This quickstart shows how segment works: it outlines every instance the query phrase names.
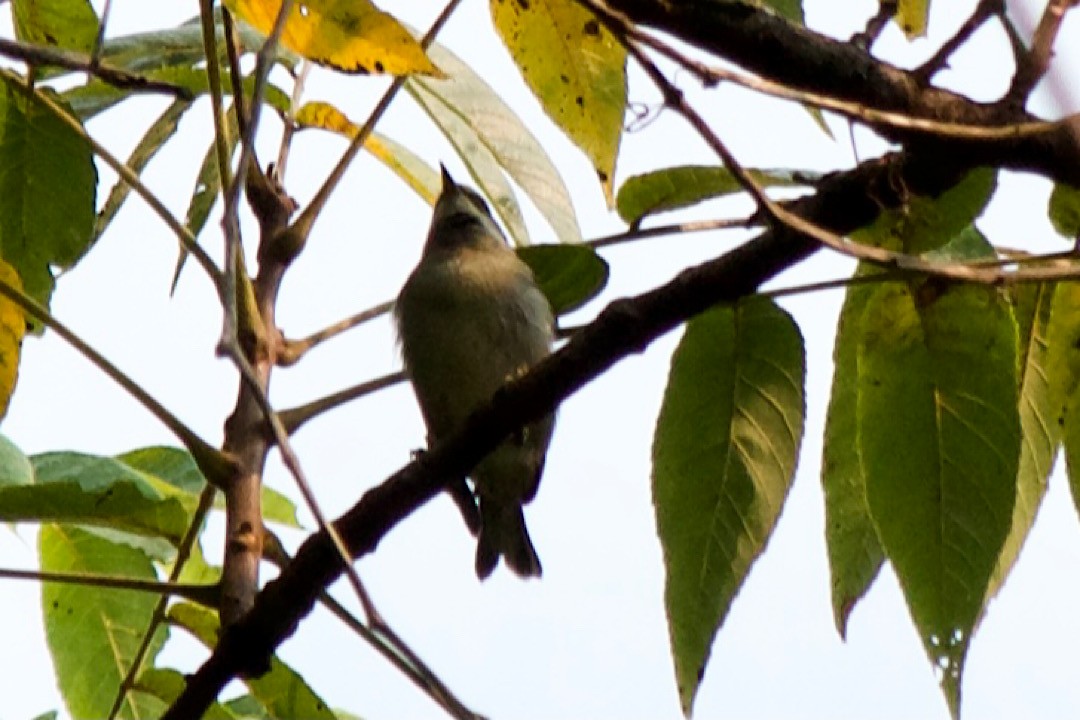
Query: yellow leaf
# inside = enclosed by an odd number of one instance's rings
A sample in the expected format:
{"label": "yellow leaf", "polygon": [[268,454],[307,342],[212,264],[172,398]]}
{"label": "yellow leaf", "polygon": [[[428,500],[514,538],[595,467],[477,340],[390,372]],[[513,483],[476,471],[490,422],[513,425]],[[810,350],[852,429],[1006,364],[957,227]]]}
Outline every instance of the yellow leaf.
{"label": "yellow leaf", "polygon": [[[390,15],[380,10],[368,0],[295,0],[280,40],[289,49],[313,61],[350,73],[386,73],[401,75],[416,73],[438,76],[443,75],[429,59],[420,45],[407,30]],[[265,35],[270,33],[281,7],[281,0],[225,0],[226,7]]]}
{"label": "yellow leaf", "polygon": [[[438,173],[408,150],[388,138],[373,134],[364,142],[364,149],[379,160],[402,179],[419,195],[430,204],[434,204],[440,190],[441,183]],[[339,134],[353,139],[358,133],[360,128],[338,109],[330,104],[322,102],[309,102],[299,109],[294,120],[300,128],[318,128]]]}
{"label": "yellow leaf", "polygon": [[924,36],[927,30],[927,21],[929,9],[929,0],[899,0],[896,14],[894,18],[909,39]]}
{"label": "yellow leaf", "polygon": [[[0,419],[6,414],[10,399],[14,391],[18,373],[21,344],[26,328],[26,320],[23,312],[14,302],[0,295]],[[17,272],[8,264],[0,259],[0,280],[17,289],[22,290],[22,284]]]}
{"label": "yellow leaf", "polygon": [[613,204],[612,182],[626,104],[625,50],[591,13],[573,0],[491,0],[491,10],[495,26],[528,84],[549,115],[589,157],[600,180],[609,204]]}

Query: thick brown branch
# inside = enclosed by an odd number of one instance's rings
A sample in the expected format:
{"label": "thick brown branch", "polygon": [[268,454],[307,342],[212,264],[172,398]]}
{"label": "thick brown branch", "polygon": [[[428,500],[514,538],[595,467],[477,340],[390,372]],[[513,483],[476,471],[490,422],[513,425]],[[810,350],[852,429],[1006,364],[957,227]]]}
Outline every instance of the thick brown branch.
{"label": "thick brown branch", "polygon": [[[1009,103],[979,103],[945,89],[923,86],[916,74],[878,60],[856,47],[796,26],[773,14],[742,3],[673,3],[662,0],[610,0],[607,5],[632,21],[666,32],[707,52],[736,63],[760,75],[793,88],[855,102],[874,109],[945,122],[994,127],[1028,122],[1038,119]],[[1049,132],[1033,136],[1009,138],[938,138],[932,129],[869,124],[887,139],[904,144],[907,148],[948,158],[957,165],[986,165],[1035,172],[1060,182],[1080,185],[1080,147],[1073,141],[1080,129],[1080,117],[1074,116]]]}

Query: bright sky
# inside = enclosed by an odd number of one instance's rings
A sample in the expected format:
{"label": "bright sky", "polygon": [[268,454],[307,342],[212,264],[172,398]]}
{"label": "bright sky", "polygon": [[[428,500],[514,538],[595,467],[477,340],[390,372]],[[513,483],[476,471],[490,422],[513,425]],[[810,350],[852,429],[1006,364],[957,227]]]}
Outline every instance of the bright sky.
{"label": "bright sky", "polygon": [[[449,501],[440,498],[402,524],[359,569],[383,614],[469,706],[494,718],[679,718],[662,601],[663,572],[649,493],[650,438],[677,332],[620,365],[562,406],[541,492],[526,514],[546,574],[541,582],[521,582],[503,570],[481,585],[472,574],[473,547]],[[832,333],[842,296],[835,292],[786,299],[807,340],[808,423],[797,478],[775,535],[749,577],[716,641],[696,708],[698,718],[946,718],[948,712],[889,569],[853,614],[846,645],[832,627],[819,474],[820,440],[831,377]],[[104,240],[58,287],[54,312],[208,439],[216,443],[235,394],[235,373],[212,353],[221,322],[207,282],[189,266],[174,297],[167,294],[175,257],[174,241],[158,219],[135,197]],[[1080,706],[1074,663],[1079,645],[1080,533],[1065,477],[1059,470],[1019,564],[974,639],[964,682],[965,718],[1068,717]],[[297,337],[393,296],[417,258],[428,221],[428,208],[374,161],[364,157],[354,165],[283,288],[279,319],[286,333]],[[174,441],[143,409],[54,336],[26,341],[19,387],[2,431],[28,453],[64,448],[104,454]],[[399,385],[311,423],[296,436],[296,450],[328,514],[336,515],[402,465],[424,438],[410,390]],[[371,718],[440,717],[429,700],[329,616],[318,610],[281,651],[329,703]],[[675,78],[748,167],[844,168],[855,163],[845,124],[832,121],[835,142],[822,134],[803,111],[728,88],[702,92],[686,73]],[[468,0],[439,40],[472,64],[518,110],[551,154],[570,187],[586,237],[620,230],[618,220],[607,213],[587,163],[543,116],[490,29],[485,2]],[[42,636],[38,586],[0,583],[0,718],[27,718],[61,706]],[[284,408],[395,369],[398,361],[388,323],[379,321],[334,341],[274,378],[273,401]],[[604,251],[613,269],[606,300],[657,285],[685,266],[729,249],[741,236],[731,233],[647,241]],[[999,184],[1011,201],[994,205],[980,226],[998,243],[1037,251],[1063,248],[1044,217],[1048,182],[1006,175]],[[617,178],[661,166],[715,161],[677,116],[665,114],[625,138]],[[183,122],[179,137],[144,174],[148,184],[182,215],[210,134],[208,105],[203,102]],[[1007,49],[998,30],[985,28],[938,79],[989,100],[1007,83]],[[403,96],[380,127],[434,164],[444,160],[461,181],[468,175],[425,116]],[[877,47],[880,55],[908,67],[925,57],[968,16],[975,0],[936,1],[928,39],[909,46],[892,26]],[[345,144],[335,137],[302,134],[289,164],[288,189],[303,205]],[[361,121],[386,81],[314,73],[306,97],[330,101]],[[146,98],[91,123],[91,131],[122,158],[164,104]],[[191,16],[196,4],[115,2],[112,35],[168,25]],[[876,3],[807,1],[808,24],[842,38],[861,28]],[[0,529],[0,566],[29,567],[34,563],[35,532]],[[823,253],[775,284],[782,286],[848,274],[851,264]],[[190,672],[206,655],[176,632],[161,662]],[[1059,41],[1058,71],[1080,68],[1080,22],[1075,14]],[[418,0],[399,10],[413,24],[425,28],[440,7],[434,0]],[[656,93],[634,72],[629,96],[655,109]],[[275,151],[279,126],[271,117],[260,140],[264,159]],[[738,200],[704,208],[702,217],[737,214],[748,206]],[[268,482],[297,497],[275,458]],[[861,131],[856,138],[861,158],[881,151],[880,144]],[[534,212],[529,218],[534,235],[549,240],[550,232]],[[220,532],[205,545],[210,558],[220,557]],[[203,244],[220,255],[216,234],[207,231]],[[603,305],[594,303],[572,320],[585,321]],[[1048,114],[1057,112],[1042,94],[1035,107]],[[103,196],[113,175],[101,169]],[[4,9],[0,35],[11,33]],[[1076,95],[1065,108],[1080,111]]]}

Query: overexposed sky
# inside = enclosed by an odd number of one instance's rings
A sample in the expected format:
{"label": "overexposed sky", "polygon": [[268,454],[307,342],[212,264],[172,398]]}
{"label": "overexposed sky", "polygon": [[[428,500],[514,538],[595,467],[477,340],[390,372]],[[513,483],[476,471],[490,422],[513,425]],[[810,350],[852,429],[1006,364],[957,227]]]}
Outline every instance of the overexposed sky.
{"label": "overexposed sky", "polygon": [[[662,601],[663,573],[648,488],[651,435],[677,333],[672,333],[579,393],[562,406],[541,492],[526,514],[545,571],[542,582],[522,582],[503,570],[481,585],[472,573],[473,544],[448,500],[438,499],[401,524],[358,569],[384,615],[469,706],[494,718],[679,718]],[[753,570],[716,641],[696,708],[698,718],[947,718],[946,707],[889,569],[854,612],[846,645],[833,630],[819,477],[820,441],[831,378],[832,332],[843,295],[835,291],[785,299],[807,339],[807,430],[795,483],[774,537]],[[134,196],[99,246],[58,284],[53,311],[211,442],[217,442],[236,391],[235,372],[212,354],[221,322],[209,285],[192,263],[169,298],[176,242],[156,217]],[[1059,470],[1021,560],[975,637],[965,673],[965,718],[1072,717],[1080,706],[1075,670],[1080,644],[1080,533],[1065,477]],[[297,337],[394,296],[417,258],[430,216],[428,207],[372,159],[363,156],[352,168],[283,286],[278,320],[288,335]],[[103,454],[176,441],[145,411],[52,334],[26,341],[18,389],[2,430],[27,453],[64,448]],[[336,515],[406,462],[425,434],[409,388],[399,385],[312,422],[296,435],[296,449],[328,515]],[[747,167],[848,168],[856,162],[844,122],[830,121],[836,141],[820,132],[803,110],[730,88],[703,92],[686,73],[675,73],[677,81]],[[440,717],[430,701],[327,614],[316,610],[281,652],[329,703],[369,718]],[[470,63],[515,107],[551,154],[571,190],[586,238],[623,229],[607,210],[588,163],[550,123],[521,81],[490,27],[486,2],[467,0],[439,40]],[[37,585],[0,583],[0,719],[28,718],[61,706],[44,643]],[[273,401],[282,409],[386,372],[399,363],[388,323],[380,320],[335,340],[273,378]],[[654,287],[687,265],[714,256],[746,236],[733,232],[643,241],[603,251],[613,270],[604,300]],[[1037,250],[1063,249],[1044,217],[1049,182],[1008,174],[998,183],[1008,201],[995,203],[979,226],[998,244]],[[182,216],[210,135],[209,105],[204,99],[184,118],[179,135],[143,174],[148,185]],[[668,165],[715,161],[676,115],[667,112],[625,138],[616,178]],[[996,98],[1008,81],[1009,54],[999,30],[986,27],[938,79],[979,99]],[[379,129],[465,180],[465,169],[423,113],[402,95]],[[879,55],[909,68],[928,55],[969,15],[975,0],[935,0],[929,39],[910,44],[890,25],[877,47]],[[303,205],[345,146],[340,138],[305,132],[298,137],[289,166],[288,189]],[[307,99],[332,101],[359,122],[387,81],[318,71],[308,81]],[[144,97],[90,123],[90,131],[123,158],[165,102]],[[115,1],[111,35],[176,24],[196,13],[196,3]],[[877,3],[807,0],[808,25],[844,39],[860,28]],[[781,286],[846,275],[852,264],[823,252],[773,284]],[[29,567],[34,563],[35,532],[0,529],[0,566]],[[1074,13],[1059,42],[1058,72],[1080,73],[1080,22]],[[189,672],[206,656],[194,643],[176,633],[161,662]],[[433,0],[382,6],[425,28],[441,6]],[[264,160],[275,154],[280,124],[267,113],[260,144]],[[634,70],[629,97],[656,109],[657,94]],[[710,204],[700,216],[738,215],[750,206],[740,199]],[[290,479],[273,457],[267,482],[295,498]],[[860,130],[855,137],[861,158],[883,151],[881,144]],[[536,212],[526,212],[535,238],[553,239]],[[217,258],[220,245],[212,220],[202,241]],[[220,557],[220,531],[205,545],[208,558]],[[1048,115],[1059,112],[1042,93],[1035,106]],[[578,312],[571,321],[586,322],[604,301]],[[103,198],[114,177],[100,165]],[[1031,3],[1025,17],[1037,18],[1043,3]],[[11,34],[5,7],[0,34]],[[1080,110],[1075,93],[1064,109]]]}

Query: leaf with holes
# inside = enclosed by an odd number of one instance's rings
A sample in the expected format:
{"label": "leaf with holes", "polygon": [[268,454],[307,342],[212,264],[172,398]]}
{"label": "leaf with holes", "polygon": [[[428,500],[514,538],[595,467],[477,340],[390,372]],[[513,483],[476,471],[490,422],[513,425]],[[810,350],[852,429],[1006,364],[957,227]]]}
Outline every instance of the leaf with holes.
{"label": "leaf with holes", "polygon": [[865,476],[868,505],[882,545],[897,574],[925,650],[940,675],[942,688],[954,716],[959,710],[962,673],[970,639],[1010,527],[1015,500],[1021,441],[1016,325],[1009,308],[995,287],[942,283],[932,279],[911,283],[883,282],[866,304],[858,350],[858,384],[857,437]]}
{"label": "leaf with holes", "polygon": [[609,203],[613,202],[612,185],[627,99],[625,49],[592,13],[573,0],[491,0],[490,6],[495,27],[529,86],[551,118],[590,159]]}

